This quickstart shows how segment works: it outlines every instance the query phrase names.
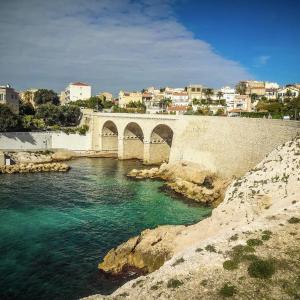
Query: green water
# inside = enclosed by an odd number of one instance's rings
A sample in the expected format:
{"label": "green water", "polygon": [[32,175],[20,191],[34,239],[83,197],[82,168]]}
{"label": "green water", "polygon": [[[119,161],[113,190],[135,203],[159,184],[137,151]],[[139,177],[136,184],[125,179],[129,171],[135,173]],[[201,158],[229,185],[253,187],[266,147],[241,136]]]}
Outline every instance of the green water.
{"label": "green water", "polygon": [[67,173],[48,173],[0,175],[0,299],[75,299],[97,293],[111,293],[123,280],[107,278],[97,270],[97,265],[107,251],[147,228],[152,228],[162,224],[191,224],[205,217],[211,210],[197,205],[185,202],[161,191],[162,181],[136,181],[127,179],[125,175],[130,169],[140,167],[140,163],[133,161],[122,162],[110,159],[80,159],[71,162],[72,170]]}

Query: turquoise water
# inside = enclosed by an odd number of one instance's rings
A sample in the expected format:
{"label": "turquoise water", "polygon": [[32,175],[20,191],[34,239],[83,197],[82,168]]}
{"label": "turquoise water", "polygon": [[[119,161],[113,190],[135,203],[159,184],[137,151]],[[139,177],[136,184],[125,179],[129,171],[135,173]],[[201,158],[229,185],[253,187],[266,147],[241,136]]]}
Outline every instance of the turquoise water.
{"label": "turquoise water", "polygon": [[0,175],[0,299],[75,299],[97,293],[111,293],[123,280],[107,278],[97,270],[97,265],[107,251],[147,228],[152,228],[162,224],[191,224],[205,217],[211,210],[175,198],[161,191],[162,181],[136,181],[127,179],[125,175],[130,169],[140,167],[140,163],[133,161],[120,162],[112,159],[80,159],[71,162],[72,170],[67,173],[48,173]]}

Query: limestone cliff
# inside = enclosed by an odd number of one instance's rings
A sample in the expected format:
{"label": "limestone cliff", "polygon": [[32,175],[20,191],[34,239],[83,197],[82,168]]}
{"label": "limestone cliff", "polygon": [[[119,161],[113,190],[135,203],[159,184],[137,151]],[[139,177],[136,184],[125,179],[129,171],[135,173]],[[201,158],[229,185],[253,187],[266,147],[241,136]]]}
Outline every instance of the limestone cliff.
{"label": "limestone cliff", "polygon": [[[147,257],[140,266],[147,268],[146,261],[154,261],[158,252],[149,250],[154,246],[164,249],[163,253],[167,253],[164,257],[169,260],[156,271],[148,275],[127,283],[111,295],[106,297],[99,295],[89,297],[89,299],[117,299],[121,298],[132,299],[219,299],[229,294],[236,299],[268,298],[273,299],[292,299],[300,296],[299,290],[300,256],[299,236],[300,210],[300,137],[288,142],[272,151],[264,160],[242,177],[231,183],[225,195],[225,199],[213,212],[212,216],[194,225],[186,227],[160,227],[156,229],[143,232],[142,236],[130,240],[109,253],[100,266],[106,270],[120,270],[123,263],[134,263],[134,258],[126,259],[126,252],[147,253]],[[158,265],[153,264],[149,271],[161,265],[161,261]],[[151,246],[152,241],[156,241],[155,245]],[[169,237],[165,242],[164,236]],[[155,258],[148,257],[153,254]],[[251,253],[245,252],[251,249]],[[269,278],[268,282],[263,280]]]}

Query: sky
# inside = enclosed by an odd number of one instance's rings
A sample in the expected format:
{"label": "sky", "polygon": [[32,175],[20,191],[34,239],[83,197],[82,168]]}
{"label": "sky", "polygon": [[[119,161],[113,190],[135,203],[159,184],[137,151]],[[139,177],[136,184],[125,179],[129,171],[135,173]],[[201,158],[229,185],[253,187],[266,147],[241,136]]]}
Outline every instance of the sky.
{"label": "sky", "polygon": [[162,87],[166,86],[183,87],[189,84],[199,84],[215,88],[227,85],[235,85],[239,80],[254,79],[268,81],[276,81],[281,84],[300,82],[300,0],[202,0],[61,0],[0,0],[0,84],[10,84],[18,90],[30,88],[49,88],[58,92],[66,87],[70,82],[81,81],[91,84],[93,94],[103,91],[110,91],[115,94],[120,90],[138,90],[150,86]]}

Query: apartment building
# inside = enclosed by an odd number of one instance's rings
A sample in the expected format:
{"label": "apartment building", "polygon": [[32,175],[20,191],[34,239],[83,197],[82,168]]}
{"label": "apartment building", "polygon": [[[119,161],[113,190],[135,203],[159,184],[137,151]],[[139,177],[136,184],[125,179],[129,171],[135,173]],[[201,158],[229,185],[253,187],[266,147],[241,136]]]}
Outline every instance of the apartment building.
{"label": "apartment building", "polygon": [[76,82],[74,83],[70,83],[66,88],[61,94],[61,99],[60,99],[62,103],[68,103],[73,101],[82,100],[86,100],[90,98],[91,96],[91,85],[84,83],[80,82]]}
{"label": "apartment building", "polygon": [[0,104],[4,104],[8,106],[14,114],[19,114],[19,96],[17,92],[9,85],[0,85]]}

